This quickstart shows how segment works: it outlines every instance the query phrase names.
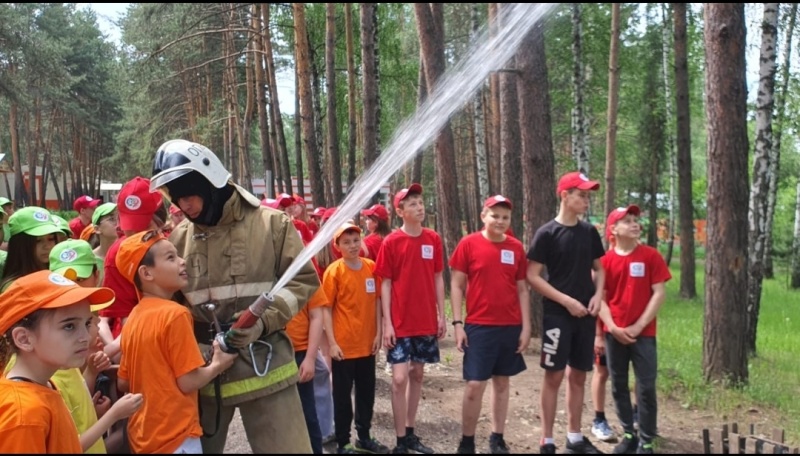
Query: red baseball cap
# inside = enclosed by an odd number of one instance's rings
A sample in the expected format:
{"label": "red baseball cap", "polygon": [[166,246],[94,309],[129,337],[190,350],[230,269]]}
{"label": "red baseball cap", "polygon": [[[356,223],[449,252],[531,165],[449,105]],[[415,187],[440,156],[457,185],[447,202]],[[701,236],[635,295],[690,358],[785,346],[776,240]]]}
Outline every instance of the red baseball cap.
{"label": "red baseball cap", "polygon": [[564,175],[559,179],[557,189],[557,196],[563,191],[577,188],[581,190],[598,190],[600,186],[599,182],[590,180],[582,172],[571,172]]}
{"label": "red baseball cap", "polygon": [[98,206],[101,202],[101,200],[92,198],[92,197],[85,195],[79,197],[74,201],[73,205],[73,209],[78,212],[85,208],[94,208]]}
{"label": "red baseball cap", "polygon": [[292,196],[293,204],[296,204],[306,206],[306,201],[301,196],[296,193],[295,192]]}
{"label": "red baseball cap", "polygon": [[611,229],[618,221],[622,219],[629,214],[639,217],[640,213],[640,208],[636,205],[630,205],[626,207],[619,207],[610,212],[607,218],[606,225],[606,237],[608,238],[612,237]]}
{"label": "red baseball cap", "polygon": [[387,222],[389,218],[389,214],[386,208],[381,204],[375,204],[369,208],[361,211],[362,215],[367,217],[372,216],[376,217]]}
{"label": "red baseball cap", "polygon": [[337,208],[335,207],[331,207],[326,209],[322,217],[322,220],[325,221],[331,218],[335,213]]}
{"label": "red baseball cap", "polygon": [[124,231],[145,231],[149,226],[155,213],[163,202],[160,192],[150,192],[150,179],[137,176],[125,184],[120,191],[118,198],[117,207],[120,229]]}
{"label": "red baseball cap", "polygon": [[324,207],[320,206],[320,207],[315,208],[311,214],[309,214],[313,217],[323,217],[327,209]]}
{"label": "red baseball cap", "polygon": [[513,205],[511,201],[507,198],[503,196],[498,194],[490,197],[485,200],[483,207],[485,208],[489,208],[493,207],[497,205],[502,205],[506,206],[510,209],[513,209]]}
{"label": "red baseball cap", "polygon": [[395,194],[394,199],[394,207],[398,208],[401,201],[407,197],[409,193],[415,193],[422,194],[423,190],[422,186],[418,183],[412,183],[408,188],[404,188],[400,190]]}

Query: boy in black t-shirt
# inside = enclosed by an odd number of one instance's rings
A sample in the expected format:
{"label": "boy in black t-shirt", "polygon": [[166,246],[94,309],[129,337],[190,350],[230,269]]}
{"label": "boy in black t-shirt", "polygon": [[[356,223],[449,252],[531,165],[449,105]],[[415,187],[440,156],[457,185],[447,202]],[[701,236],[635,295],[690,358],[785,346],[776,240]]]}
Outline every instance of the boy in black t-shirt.
{"label": "boy in black t-shirt", "polygon": [[[567,376],[568,385],[566,397],[568,422],[567,453],[580,454],[597,454],[601,452],[580,432],[586,374],[593,366],[596,317],[599,310],[604,286],[604,274],[601,262],[604,252],[601,239],[595,227],[579,218],[588,208],[590,191],[599,190],[599,184],[578,172],[570,172],[561,177],[556,190],[561,202],[558,216],[537,230],[527,256],[529,260],[527,278],[534,290],[543,295],[543,335],[540,365],[545,371],[541,394],[542,439],[540,445],[540,454],[554,454],[556,449],[553,437],[553,427],[557,404],[557,397],[566,367],[570,366]],[[540,275],[546,266],[548,276],[547,280]],[[592,280],[592,269],[596,276]]]}

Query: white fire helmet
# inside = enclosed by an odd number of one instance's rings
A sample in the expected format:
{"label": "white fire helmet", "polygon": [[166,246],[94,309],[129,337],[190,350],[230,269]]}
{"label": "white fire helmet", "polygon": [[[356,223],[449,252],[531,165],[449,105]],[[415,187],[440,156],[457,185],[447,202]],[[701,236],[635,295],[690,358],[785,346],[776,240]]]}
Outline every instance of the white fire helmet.
{"label": "white fire helmet", "polygon": [[164,186],[168,183],[195,170],[202,175],[216,188],[221,188],[225,186],[231,177],[231,173],[225,168],[217,156],[208,148],[200,144],[181,139],[174,139],[163,143],[157,150],[153,166],[153,176],[150,180],[150,191],[165,190]]}

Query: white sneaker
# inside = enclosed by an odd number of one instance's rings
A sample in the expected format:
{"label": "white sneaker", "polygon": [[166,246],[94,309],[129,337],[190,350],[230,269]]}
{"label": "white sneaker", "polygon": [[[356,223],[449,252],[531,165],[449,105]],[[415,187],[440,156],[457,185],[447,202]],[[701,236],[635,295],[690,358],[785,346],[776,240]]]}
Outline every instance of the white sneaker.
{"label": "white sneaker", "polygon": [[616,441],[616,436],[614,432],[608,424],[607,420],[598,421],[594,419],[592,426],[591,432],[596,438],[602,441],[607,442]]}

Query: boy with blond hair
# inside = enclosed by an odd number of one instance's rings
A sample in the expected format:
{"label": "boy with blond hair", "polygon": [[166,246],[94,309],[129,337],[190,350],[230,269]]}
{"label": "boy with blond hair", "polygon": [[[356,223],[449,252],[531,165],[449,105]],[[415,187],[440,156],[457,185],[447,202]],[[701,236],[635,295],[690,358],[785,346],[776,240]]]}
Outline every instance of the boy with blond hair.
{"label": "boy with blond hair", "polygon": [[203,434],[200,422],[197,391],[234,363],[238,354],[224,353],[215,341],[212,359],[208,366],[195,341],[191,314],[187,308],[171,300],[172,296],[187,284],[185,261],[177,255],[176,248],[158,231],[147,231],[128,236],[120,245],[116,258],[116,266],[123,277],[135,285],[141,299],[131,313],[122,331],[122,356],[118,374],[118,386],[120,390],[143,394],[147,400],[142,408],[131,416],[128,427],[129,444],[135,454],[167,453],[202,453],[200,438]]}
{"label": "boy with blond hair", "polygon": [[[560,209],[555,219],[541,226],[537,231],[527,255],[529,261],[527,278],[533,289],[543,296],[543,339],[540,365],[545,371],[541,393],[542,439],[540,443],[540,454],[554,454],[556,450],[553,433],[559,391],[568,364],[566,397],[567,407],[567,454],[599,454],[599,450],[581,433],[581,416],[583,407],[586,373],[593,369],[596,316],[600,309],[605,277],[601,261],[605,252],[596,227],[580,218],[588,210],[590,191],[598,190],[600,185],[579,172],[570,172],[558,179],[557,194],[560,199]],[[546,266],[548,279],[541,276]]]}
{"label": "boy with blond hair", "polygon": [[421,394],[425,363],[439,363],[438,340],[446,336],[446,328],[444,308],[443,249],[441,238],[436,232],[421,225],[426,218],[421,184],[415,183],[397,192],[394,198],[394,206],[397,214],[403,221],[403,225],[385,238],[376,262],[375,274],[382,278],[381,292],[383,323],[383,344],[388,349],[387,358],[392,365],[392,405],[397,444],[393,451],[397,453],[405,453],[411,450],[432,455],[433,449],[424,445],[414,431],[417,410]]}
{"label": "boy with blond hair", "polygon": [[[481,213],[484,229],[461,239],[450,259],[451,273],[451,303],[457,350],[464,352],[463,377],[466,382],[462,408],[462,438],[456,452],[460,454],[475,454],[475,433],[480,413],[483,394],[490,378],[492,385],[492,431],[489,441],[490,453],[495,454],[508,454],[509,450],[503,435],[508,409],[510,377],[527,369],[522,354],[529,344],[531,331],[529,293],[526,281],[527,263],[522,243],[507,234],[513,207],[511,201],[500,194],[486,199]],[[462,322],[462,302],[466,295],[466,319]]]}
{"label": "boy with blond hair", "polygon": [[[657,434],[657,407],[656,388],[657,366],[656,331],[656,315],[665,298],[665,284],[672,276],[660,253],[650,246],[640,245],[638,241],[641,230],[638,219],[641,210],[635,205],[615,209],[608,215],[606,225],[606,234],[610,240],[611,247],[601,261],[606,271],[605,298],[600,313],[605,335],[606,353],[612,385],[612,393],[624,434],[622,441],[614,448],[614,453],[621,454],[632,453],[653,454],[653,441]],[[639,408],[639,430],[636,434],[629,387],[629,367],[631,363],[635,374],[637,403]]]}
{"label": "boy with blond hair", "polygon": [[[389,449],[370,435],[375,397],[375,357],[381,345],[381,317],[380,298],[381,280],[374,274],[375,265],[373,261],[359,256],[361,251],[361,229],[349,222],[338,229],[333,237],[333,246],[342,253],[342,258],[334,262],[326,269],[323,280],[323,288],[332,305],[325,312],[331,312],[330,325],[326,330],[332,362],[335,435],[338,445],[338,453],[388,453]],[[351,424],[354,418],[351,393],[355,386],[355,424],[357,439],[354,447],[350,442]]]}

